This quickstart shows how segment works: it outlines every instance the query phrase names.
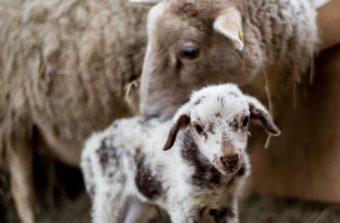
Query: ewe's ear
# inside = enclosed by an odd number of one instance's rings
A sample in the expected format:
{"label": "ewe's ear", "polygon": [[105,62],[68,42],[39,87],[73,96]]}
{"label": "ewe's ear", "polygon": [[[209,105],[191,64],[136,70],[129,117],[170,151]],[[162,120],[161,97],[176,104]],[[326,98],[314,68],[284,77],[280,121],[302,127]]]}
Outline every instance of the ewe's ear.
{"label": "ewe's ear", "polygon": [[267,132],[271,135],[275,136],[279,136],[281,133],[280,129],[277,127],[268,111],[256,98],[248,96],[247,97],[246,95],[249,106],[250,114],[250,118],[255,121],[259,121]]}
{"label": "ewe's ear", "polygon": [[167,140],[163,148],[163,150],[169,150],[174,145],[178,132],[182,129],[187,127],[190,123],[190,109],[191,107],[189,103],[188,103],[184,105],[176,112],[176,113],[174,116],[173,126],[171,128],[169,132]]}
{"label": "ewe's ear", "polygon": [[130,3],[137,3],[152,4],[156,4],[162,1],[160,0],[129,0]]}
{"label": "ewe's ear", "polygon": [[242,28],[242,17],[240,12],[234,7],[228,7],[227,9],[223,11],[223,13],[216,18],[213,25],[214,30],[223,35],[229,39],[230,39],[235,49],[242,51],[244,47],[244,40]]}

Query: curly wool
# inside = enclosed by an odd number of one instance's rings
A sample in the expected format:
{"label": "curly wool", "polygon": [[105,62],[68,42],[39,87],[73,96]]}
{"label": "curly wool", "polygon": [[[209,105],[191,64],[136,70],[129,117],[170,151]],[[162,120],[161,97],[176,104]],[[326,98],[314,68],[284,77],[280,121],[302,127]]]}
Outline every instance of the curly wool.
{"label": "curly wool", "polygon": [[0,0],[0,13],[2,17],[0,24],[0,44],[2,48],[0,54],[0,153],[3,158],[6,149],[13,149],[13,142],[18,139],[32,142],[32,137],[38,136],[39,140],[52,149],[57,156],[66,162],[75,164],[78,160],[83,139],[93,131],[102,128],[110,123],[114,119],[129,114],[129,110],[124,100],[124,85],[138,78],[141,72],[142,62],[146,42],[145,27],[145,18],[148,8],[129,4],[127,0],[106,0],[102,1],[88,0],[35,0],[31,1],[17,0],[10,1]]}

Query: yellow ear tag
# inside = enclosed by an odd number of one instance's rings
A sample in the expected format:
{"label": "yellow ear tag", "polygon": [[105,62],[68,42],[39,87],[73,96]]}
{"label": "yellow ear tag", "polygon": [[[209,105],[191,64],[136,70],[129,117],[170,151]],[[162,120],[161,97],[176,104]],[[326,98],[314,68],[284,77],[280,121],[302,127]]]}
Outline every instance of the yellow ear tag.
{"label": "yellow ear tag", "polygon": [[242,43],[243,45],[244,43],[244,34],[242,30],[242,27],[238,25],[238,34],[240,39]]}
{"label": "yellow ear tag", "polygon": [[[238,31],[238,35],[240,40],[243,46],[244,44],[244,34],[242,30],[242,27],[238,25],[237,27]],[[233,41],[233,45],[232,43],[234,49],[241,50],[242,50],[238,44],[234,42]]]}

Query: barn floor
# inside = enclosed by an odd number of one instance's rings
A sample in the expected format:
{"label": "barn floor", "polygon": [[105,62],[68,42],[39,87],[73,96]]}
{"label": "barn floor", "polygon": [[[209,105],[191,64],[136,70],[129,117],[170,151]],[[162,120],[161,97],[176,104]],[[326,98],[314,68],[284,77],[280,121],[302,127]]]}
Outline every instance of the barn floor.
{"label": "barn floor", "polygon": [[[241,218],[240,223],[340,223],[340,205],[331,205],[312,203],[306,203],[293,200],[285,200],[269,198],[257,196],[252,196],[243,202],[241,210]],[[83,194],[79,196],[79,198],[73,202],[67,202],[62,209],[54,211],[47,218],[43,216],[40,222],[45,223],[59,223],[63,222],[74,223],[86,223],[90,222],[88,213],[90,206],[87,196]]]}
{"label": "barn floor", "polygon": [[[323,204],[307,202],[302,202],[297,200],[277,199],[269,197],[257,196],[253,195],[241,202],[240,206],[241,216],[240,223],[340,223],[340,204]],[[57,182],[63,182],[58,184],[62,184],[64,189],[54,189],[52,199],[44,199],[38,210],[38,223],[90,223],[90,217],[89,213],[90,207],[90,201],[84,190],[80,173],[78,169],[72,168],[67,168],[57,163],[55,178],[58,179]],[[14,210],[14,206],[9,191],[8,175],[0,170],[0,223],[14,223],[19,222]],[[51,194],[51,191],[42,192],[45,191],[38,187],[36,191],[40,191],[39,195],[43,197],[52,197],[45,194]],[[37,183],[46,187],[46,180]],[[38,169],[44,165],[46,168],[46,163],[38,163]],[[42,179],[47,178],[40,174],[37,178]],[[49,159],[45,157],[45,161]]]}
{"label": "barn floor", "polygon": [[[309,203],[293,200],[276,199],[267,197],[256,196],[252,196],[241,203],[241,216],[240,223],[340,223],[340,204],[327,204]],[[86,194],[82,192],[76,199],[63,201],[62,205],[49,211],[48,214],[40,212],[38,222],[41,223],[90,223],[90,217],[89,213],[90,207],[90,202]],[[6,219],[3,218],[5,213],[1,213],[1,223],[11,223],[18,222],[17,218],[14,214],[14,210],[5,210],[12,213],[6,213]]]}
{"label": "barn floor", "polygon": [[[78,169],[74,168],[69,168],[52,161],[48,161],[49,157],[44,157],[44,163],[37,162],[36,168],[41,170],[41,167],[51,166],[52,162],[56,170],[54,175],[56,179],[57,185],[63,185],[47,191],[37,187],[40,197],[44,197],[40,202],[40,208],[38,208],[38,223],[90,223],[90,217],[89,213],[90,207],[90,201],[84,190],[82,183],[81,175]],[[296,200],[280,199],[253,195],[243,200],[240,204],[240,208],[241,214],[240,219],[240,223],[340,223],[340,204],[324,204],[308,202],[304,202]],[[14,206],[9,191],[8,174],[0,170],[0,223],[14,223],[19,222],[14,210]],[[37,184],[46,187],[47,183],[46,177],[47,173],[38,175],[36,180],[40,179]],[[53,194],[52,196],[46,196],[46,194]],[[50,197],[50,199],[45,198]]]}
{"label": "barn floor", "polygon": [[310,203],[293,200],[274,199],[274,198],[256,196],[252,196],[246,200],[242,206],[241,211],[241,223],[340,223],[340,204],[328,204]]}

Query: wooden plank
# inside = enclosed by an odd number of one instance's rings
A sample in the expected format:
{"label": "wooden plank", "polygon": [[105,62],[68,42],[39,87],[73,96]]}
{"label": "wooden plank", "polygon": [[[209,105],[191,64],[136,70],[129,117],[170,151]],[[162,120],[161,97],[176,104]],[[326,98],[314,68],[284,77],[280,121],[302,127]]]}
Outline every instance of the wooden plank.
{"label": "wooden plank", "polygon": [[263,194],[317,201],[332,202],[340,202],[340,139],[339,135],[340,129],[340,118],[338,115],[340,112],[340,45],[326,50],[320,54],[316,64],[316,72],[315,81],[313,85],[300,89],[298,108],[292,110],[288,100],[285,104],[287,108],[278,108],[278,110],[286,110],[281,117],[276,114],[276,121],[285,120],[279,124],[283,134],[278,138],[273,138],[269,149],[264,150],[265,137],[261,138],[260,132],[252,132],[258,139],[254,141],[250,140],[249,150],[251,154],[251,159],[253,168],[249,185],[253,192]]}

